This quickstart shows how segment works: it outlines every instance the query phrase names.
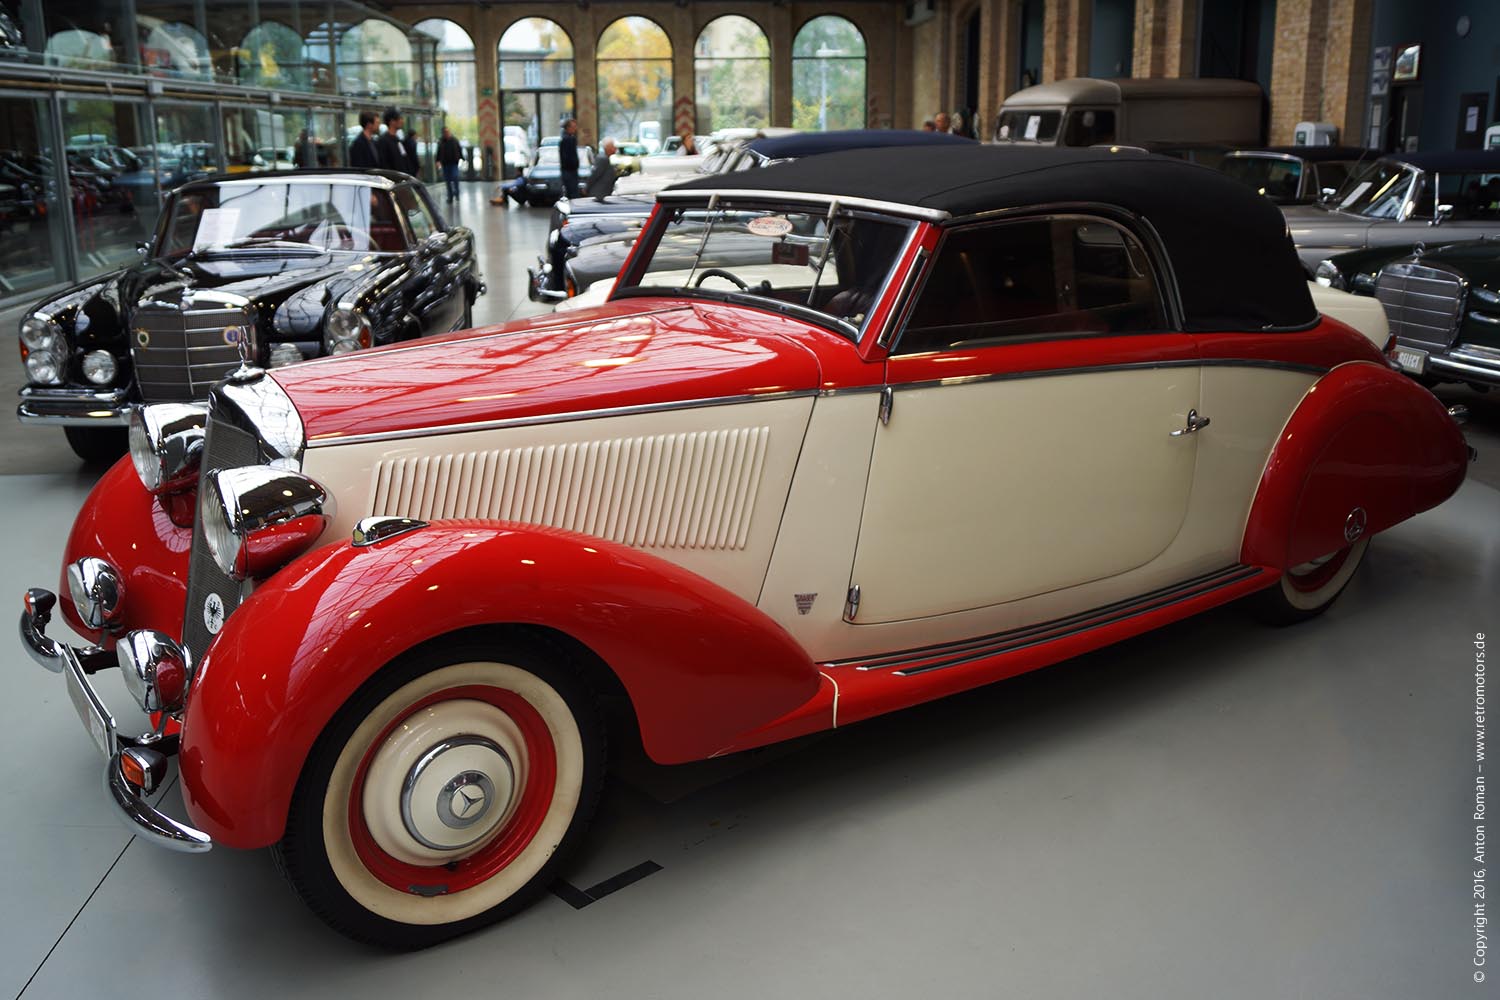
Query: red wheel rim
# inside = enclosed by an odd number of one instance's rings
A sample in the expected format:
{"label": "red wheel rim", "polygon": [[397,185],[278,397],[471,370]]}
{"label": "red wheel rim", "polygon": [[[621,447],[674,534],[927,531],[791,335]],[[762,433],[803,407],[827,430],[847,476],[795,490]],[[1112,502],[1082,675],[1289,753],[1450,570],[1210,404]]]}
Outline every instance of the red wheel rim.
{"label": "red wheel rim", "polygon": [[[359,763],[350,792],[347,819],[351,843],[361,863],[373,876],[394,889],[422,896],[457,893],[483,883],[510,865],[531,842],[548,814],[556,787],[556,755],[551,735],[544,719],[528,701],[512,691],[481,685],[445,689],[419,700],[377,735]],[[390,734],[408,717],[435,703],[460,699],[483,701],[503,711],[516,724],[523,737],[528,760],[526,778],[515,810],[509,820],[471,853],[446,864],[430,866],[414,865],[391,856],[378,845],[365,821],[361,806],[366,775],[374,756]]]}
{"label": "red wheel rim", "polygon": [[1347,547],[1335,553],[1325,562],[1304,574],[1295,574],[1289,571],[1284,575],[1290,588],[1302,593],[1313,593],[1327,585],[1338,573],[1352,551],[1352,547]]}

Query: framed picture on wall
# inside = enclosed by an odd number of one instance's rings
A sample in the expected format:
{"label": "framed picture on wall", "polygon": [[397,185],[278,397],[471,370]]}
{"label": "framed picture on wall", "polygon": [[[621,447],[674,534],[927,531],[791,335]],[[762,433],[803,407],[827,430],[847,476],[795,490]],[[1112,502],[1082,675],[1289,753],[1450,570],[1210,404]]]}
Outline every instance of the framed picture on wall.
{"label": "framed picture on wall", "polygon": [[1403,82],[1414,81],[1419,78],[1421,44],[1411,44],[1400,47],[1396,56],[1392,78],[1393,82]]}

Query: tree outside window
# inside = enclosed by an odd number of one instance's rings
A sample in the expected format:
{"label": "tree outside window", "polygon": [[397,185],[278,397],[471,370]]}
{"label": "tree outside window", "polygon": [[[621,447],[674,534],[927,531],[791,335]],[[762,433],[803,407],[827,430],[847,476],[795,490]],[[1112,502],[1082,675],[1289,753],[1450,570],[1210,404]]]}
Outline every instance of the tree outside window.
{"label": "tree outside window", "polygon": [[643,17],[629,16],[612,22],[600,36],[597,59],[599,134],[620,139],[655,138],[672,131],[673,76],[671,44],[665,31],[653,21]]}
{"label": "tree outside window", "polygon": [[770,123],[770,51],[767,36],[753,20],[729,14],[710,21],[698,36],[694,58],[697,130],[705,133],[728,127],[767,127]]}
{"label": "tree outside window", "polygon": [[841,17],[826,14],[808,21],[793,40],[793,126],[805,130],[863,128],[866,123],[866,49],[863,36],[853,23]]}

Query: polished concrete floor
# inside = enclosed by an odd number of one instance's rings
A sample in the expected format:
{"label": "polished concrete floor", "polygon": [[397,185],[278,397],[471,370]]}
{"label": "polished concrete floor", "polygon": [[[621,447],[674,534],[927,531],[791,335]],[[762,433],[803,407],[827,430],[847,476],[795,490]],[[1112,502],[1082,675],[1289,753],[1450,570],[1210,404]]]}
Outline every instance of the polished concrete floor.
{"label": "polished concrete floor", "polygon": [[[1266,629],[1232,606],[1020,679],[766,752],[685,768],[655,768],[628,755],[616,765],[595,829],[564,877],[583,890],[630,871],[653,873],[580,909],[552,894],[507,923],[417,955],[387,956],[344,941],[309,915],[261,853],[168,854],[131,839],[105,806],[98,759],[59,681],[11,647],[6,723],[0,734],[0,997],[242,997],[796,997],[1425,998],[1495,996],[1493,981],[1476,986],[1471,888],[1475,762],[1473,636],[1500,628],[1500,490],[1472,479],[1451,502],[1378,538],[1344,598],[1324,618],[1287,630]],[[1,475],[0,596],[56,582],[62,539],[96,472],[65,463]],[[494,306],[503,316],[525,277],[503,272],[532,255],[540,212],[512,209],[482,226]],[[122,719],[130,702],[113,676],[104,689]],[[164,792],[169,809],[181,808],[174,784]]]}

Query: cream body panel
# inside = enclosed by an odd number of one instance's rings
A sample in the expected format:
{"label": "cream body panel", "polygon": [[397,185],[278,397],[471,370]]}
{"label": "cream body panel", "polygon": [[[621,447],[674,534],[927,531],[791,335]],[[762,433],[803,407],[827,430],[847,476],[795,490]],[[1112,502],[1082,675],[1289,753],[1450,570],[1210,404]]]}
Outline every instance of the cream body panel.
{"label": "cream body panel", "polygon": [[348,538],[356,521],[375,512],[423,518],[484,517],[553,525],[618,540],[685,567],[753,603],[759,596],[814,400],[811,396],[679,409],[312,448],[304,456],[304,472],[328,488],[337,500],[337,516],[324,539]]}
{"label": "cream body panel", "polygon": [[1319,312],[1342,322],[1360,332],[1379,350],[1383,351],[1389,339],[1389,322],[1382,303],[1376,297],[1359,295],[1309,282],[1309,291]]}
{"label": "cream body panel", "polygon": [[862,588],[859,623],[892,622],[1002,604],[1119,575],[1151,562],[1173,542],[1187,514],[1199,434],[1172,435],[1199,404],[1199,369],[1194,365],[940,385],[895,392],[891,422],[877,431],[852,580]]}
{"label": "cream body panel", "polygon": [[[779,546],[761,602],[763,608],[779,617],[819,662],[839,661],[963,640],[1045,622],[1139,596],[1238,562],[1246,519],[1270,451],[1294,409],[1318,377],[1312,374],[1250,367],[1206,366],[1201,371],[1200,413],[1211,418],[1211,425],[1194,435],[1198,440],[1191,501],[1174,541],[1151,562],[1115,576],[990,607],[881,624],[851,624],[842,619],[842,604],[825,604],[821,595],[808,616],[788,619],[779,612],[792,593],[818,579],[818,562],[828,553]],[[895,405],[898,414],[903,401],[898,393]],[[798,497],[794,488],[789,517]]]}

